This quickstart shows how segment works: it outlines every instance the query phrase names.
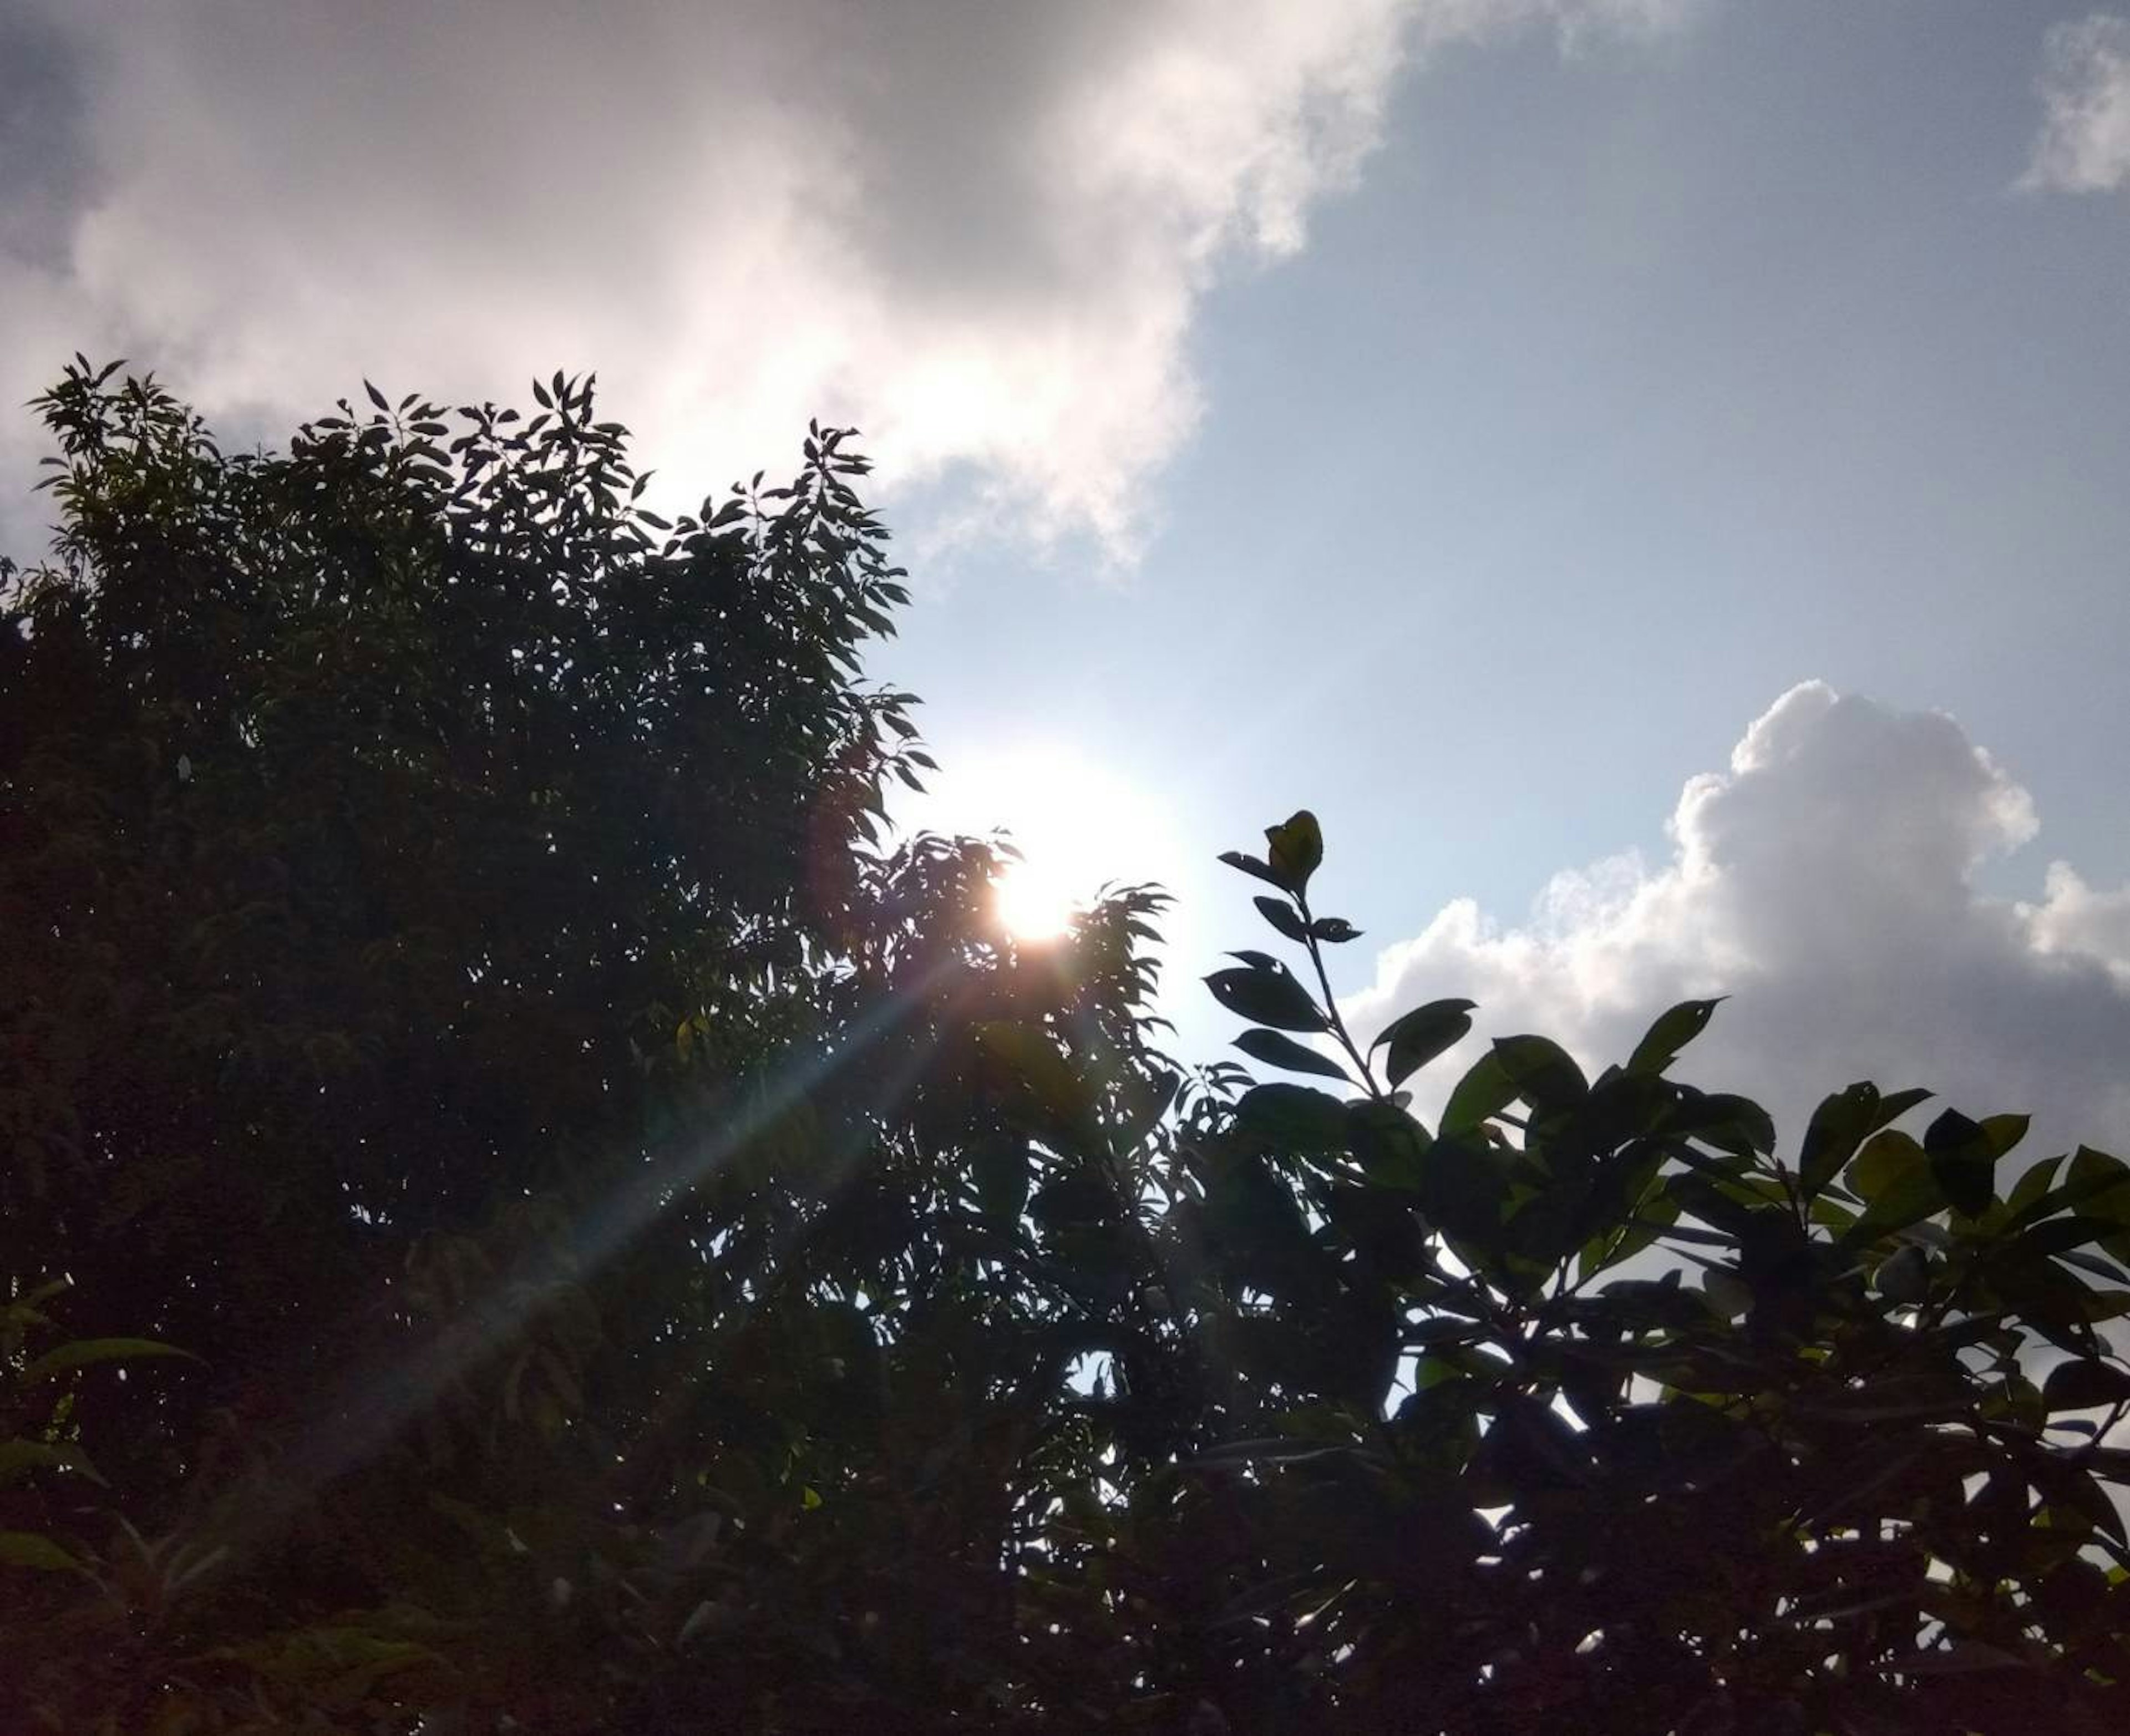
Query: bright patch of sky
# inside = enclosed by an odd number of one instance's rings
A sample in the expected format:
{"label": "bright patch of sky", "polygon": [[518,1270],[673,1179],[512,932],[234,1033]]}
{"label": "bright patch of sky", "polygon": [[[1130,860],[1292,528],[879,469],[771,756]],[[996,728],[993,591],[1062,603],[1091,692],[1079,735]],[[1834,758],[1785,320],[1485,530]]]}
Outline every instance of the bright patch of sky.
{"label": "bright patch of sky", "polygon": [[[1707,1042],[1734,1081],[1791,1099],[1852,1054],[1989,1110],[2050,1100],[2086,1131],[2130,1145],[2129,1112],[2102,1061],[2130,1031],[2130,815],[2121,768],[2130,726],[2130,17],[2000,0],[1807,7],[1731,0],[1206,0],[1085,5],[346,6],[21,0],[0,14],[0,398],[19,403],[75,348],[153,364],[234,436],[270,435],[357,385],[503,398],[535,372],[596,366],[647,457],[694,495],[793,453],[807,417],[863,425],[921,597],[878,674],[920,691],[946,775],[924,818],[972,829],[1015,825],[1057,880],[1163,878],[1178,892],[1174,1001],[1187,1049],[1214,1053],[1230,1031],[1191,984],[1221,944],[1259,944],[1248,892],[1211,858],[1306,804],[1330,835],[1324,896],[1368,932],[1340,961],[1364,1013],[1411,993],[1465,993],[1604,1056],[1674,993],[1736,990]],[[0,424],[0,464],[26,482],[37,444],[22,415]],[[0,547],[30,554],[41,516],[0,492]]]}

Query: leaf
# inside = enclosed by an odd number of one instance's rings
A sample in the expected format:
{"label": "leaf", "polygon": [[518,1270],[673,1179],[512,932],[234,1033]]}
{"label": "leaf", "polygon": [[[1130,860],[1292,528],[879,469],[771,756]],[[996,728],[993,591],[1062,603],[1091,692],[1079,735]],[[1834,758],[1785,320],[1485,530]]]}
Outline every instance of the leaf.
{"label": "leaf", "polygon": [[1808,1199],[1817,1195],[1849,1161],[1876,1124],[1881,1099],[1876,1086],[1867,1081],[1859,1081],[1822,1100],[1812,1114],[1801,1147],[1799,1169],[1802,1193]]}
{"label": "leaf", "polygon": [[1077,1122],[1088,1112],[1092,1100],[1087,1087],[1044,1032],[1010,1020],[987,1022],[975,1028],[973,1036],[981,1052],[1004,1067],[1048,1115],[1067,1126]]}
{"label": "leaf", "polygon": [[1500,1166],[1488,1153],[1462,1138],[1443,1138],[1431,1146],[1421,1167],[1420,1204],[1425,1216],[1459,1241],[1499,1260],[1499,1230],[1507,1207],[1507,1182]]}
{"label": "leaf", "polygon": [[1297,810],[1284,824],[1266,827],[1268,864],[1281,885],[1298,894],[1305,890],[1309,880],[1321,863],[1324,850],[1322,835],[1316,818],[1307,809]]}
{"label": "leaf", "polygon": [[1300,943],[1306,942],[1310,932],[1289,903],[1268,895],[1255,895],[1253,902],[1269,924],[1287,939]]}
{"label": "leaf", "polygon": [[1903,1305],[1920,1304],[1927,1298],[1930,1288],[1929,1257],[1922,1247],[1909,1244],[1901,1247],[1878,1266],[1873,1280],[1877,1288],[1888,1300]]}
{"label": "leaf", "polygon": [[1373,1186],[1406,1190],[1416,1190],[1421,1184],[1421,1166],[1431,1142],[1425,1128],[1408,1113],[1392,1104],[1373,1099],[1363,1099],[1349,1103],[1344,1108],[1351,1149]]}
{"label": "leaf", "polygon": [[1258,1028],[1247,1031],[1235,1040],[1235,1046],[1254,1058],[1272,1066],[1335,1079],[1344,1083],[1352,1083],[1344,1068],[1329,1056],[1276,1031]]}
{"label": "leaf", "polygon": [[2026,1208],[2023,1214],[2039,1219],[2068,1204],[2083,1213],[2111,1220],[2118,1233],[2109,1239],[2109,1248],[2121,1257],[2130,1257],[2130,1167],[2109,1154],[2082,1145],[2072,1156],[2061,1186]]}
{"label": "leaf", "polygon": [[1345,918],[1339,917],[1319,918],[1312,922],[1308,931],[1311,937],[1321,942],[1343,943],[1361,937],[1363,932]]}
{"label": "leaf", "polygon": [[1019,1221],[1026,1206],[1030,1186],[1031,1161],[1029,1149],[1024,1141],[997,1137],[980,1144],[971,1157],[971,1173],[977,1199],[986,1217],[1001,1227],[1010,1227]]}
{"label": "leaf", "polygon": [[191,1353],[159,1342],[141,1338],[112,1338],[64,1343],[31,1362],[21,1374],[26,1382],[99,1363],[175,1357],[198,1361]]}
{"label": "leaf", "polygon": [[1223,1006],[1252,1022],[1283,1030],[1313,1033],[1328,1029],[1328,1021],[1304,987],[1284,967],[1249,964],[1242,968],[1216,971],[1205,979],[1209,990]]}
{"label": "leaf", "polygon": [[2072,1360],[2060,1364],[2050,1372],[2043,1386],[2043,1401],[2050,1411],[2084,1409],[2109,1406],[2130,1400],[2130,1374],[2109,1363],[2089,1360]]}
{"label": "leaf", "polygon": [[1910,1088],[1881,1095],[1873,1132],[1889,1125],[1912,1109],[1929,1099],[1933,1093],[1924,1088]]}
{"label": "leaf", "polygon": [[0,1486],[11,1481],[32,1469],[48,1469],[79,1474],[101,1486],[106,1482],[81,1449],[73,1443],[55,1443],[15,1438],[0,1441]]}
{"label": "leaf", "polygon": [[376,386],[365,379],[363,382],[365,390],[370,400],[380,412],[389,412],[390,406],[386,398]]}
{"label": "leaf", "polygon": [[1675,1004],[1655,1020],[1634,1050],[1626,1070],[1633,1074],[1660,1075],[1668,1069],[1680,1051],[1702,1032],[1724,996],[1705,999],[1689,999]]}
{"label": "leaf", "polygon": [[2022,1176],[2008,1199],[2007,1206],[2015,1225],[2026,1221],[2031,1210],[2035,1217],[2046,1215],[2039,1207],[2049,1192],[2056,1172],[2067,1160],[2067,1154],[2061,1154],[2037,1161]]}
{"label": "leaf", "polygon": [[1388,1081],[1393,1087],[1461,1040],[1471,1029],[1470,1013],[1477,1004],[1464,999],[1443,999],[1426,1004],[1406,1013],[1381,1031],[1369,1046],[1371,1054],[1377,1047],[1389,1045],[1386,1064]]}
{"label": "leaf", "polygon": [[1996,1115],[1978,1123],[1950,1109],[1940,1115],[1926,1133],[1923,1147],[1929,1154],[1934,1177],[1954,1207],[1967,1217],[1980,1216],[1994,1199],[1994,1170],[1996,1161],[2023,1138],[2028,1123],[2026,1116]]}
{"label": "leaf", "polygon": [[1270,1143],[1323,1152],[1344,1149],[1346,1137],[1345,1103],[1320,1090],[1281,1080],[1257,1085],[1244,1095],[1236,1105],[1237,1125],[1244,1131]]}
{"label": "leaf", "polygon": [[1263,859],[1242,852],[1231,851],[1221,853],[1217,858],[1221,863],[1270,884],[1284,888],[1284,883]]}
{"label": "leaf", "polygon": [[1588,1095],[1589,1086],[1580,1068],[1558,1043],[1538,1035],[1517,1035],[1496,1040],[1492,1049],[1517,1095],[1540,1111],[1573,1107]]}
{"label": "leaf", "polygon": [[1110,1190],[1093,1174],[1081,1173],[1063,1176],[1035,1192],[1030,1206],[1031,1214],[1047,1229],[1064,1224],[1101,1223],[1110,1217],[1114,1202]]}
{"label": "leaf", "polygon": [[1701,1140],[1740,1158],[1772,1151],[1775,1141],[1772,1121],[1765,1109],[1752,1100],[1734,1094],[1700,1092],[1689,1087],[1678,1087],[1681,1094],[1668,1120],[1673,1131]]}
{"label": "leaf", "polygon": [[1865,1203],[1866,1209],[1842,1239],[1860,1245],[1933,1215],[1945,1205],[1943,1193],[1922,1147],[1913,1137],[1896,1129],[1886,1128],[1868,1140],[1846,1171],[1849,1188]]}
{"label": "leaf", "polygon": [[2010,1244],[2027,1258],[2042,1258],[2058,1256],[2100,1240],[2116,1233],[2118,1227],[2111,1220],[2078,1214],[2042,1222],[2018,1236]]}
{"label": "leaf", "polygon": [[1849,1164],[1846,1174],[1847,1185],[1868,1207],[1887,1193],[1903,1178],[1924,1166],[1927,1161],[1922,1147],[1910,1136],[1896,1129],[1886,1129],[1872,1137]]}
{"label": "leaf", "polygon": [[0,1565],[49,1571],[86,1571],[82,1563],[61,1545],[41,1533],[17,1531],[0,1531]]}
{"label": "leaf", "polygon": [[1714,1311],[1722,1319],[1735,1319],[1746,1314],[1754,1303],[1754,1290],[1735,1271],[1718,1266],[1703,1271],[1703,1290]]}
{"label": "leaf", "polygon": [[1517,1095],[1516,1086],[1508,1075],[1497,1052],[1491,1050],[1469,1068],[1452,1092],[1440,1118],[1439,1131],[1444,1137],[1476,1130],[1507,1106]]}

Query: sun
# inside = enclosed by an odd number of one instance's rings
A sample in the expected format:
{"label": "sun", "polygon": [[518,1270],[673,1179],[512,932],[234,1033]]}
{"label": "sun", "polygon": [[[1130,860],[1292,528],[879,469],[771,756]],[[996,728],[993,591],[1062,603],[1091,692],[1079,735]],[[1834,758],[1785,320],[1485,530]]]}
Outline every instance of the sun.
{"label": "sun", "polygon": [[1025,942],[1047,942],[1063,934],[1070,927],[1080,901],[1066,878],[1037,861],[1010,860],[993,883],[993,909],[1001,924],[1015,939]]}
{"label": "sun", "polygon": [[1069,932],[1077,916],[1096,901],[1106,884],[1174,880],[1182,863],[1170,817],[1122,768],[1074,745],[1053,741],[1008,738],[957,752],[941,752],[948,768],[926,793],[901,807],[897,821],[911,827],[977,838],[1003,834],[1020,856],[1001,861],[989,896],[991,917],[1005,936],[1030,946],[1055,941]]}

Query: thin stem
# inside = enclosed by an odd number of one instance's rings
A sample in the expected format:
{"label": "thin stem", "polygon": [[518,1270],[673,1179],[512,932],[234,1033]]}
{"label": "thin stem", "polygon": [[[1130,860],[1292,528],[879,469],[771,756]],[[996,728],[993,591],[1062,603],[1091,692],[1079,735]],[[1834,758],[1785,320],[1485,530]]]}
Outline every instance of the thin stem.
{"label": "thin stem", "polygon": [[1364,1055],[1351,1036],[1339,1010],[1322,956],[1321,943],[1313,933],[1313,920],[1306,895],[1298,890],[1293,894],[1304,928],[1304,943],[1317,977],[1330,1028],[1359,1071],[1361,1084],[1371,1097],[1380,1100],[1386,1095],[1377,1083]]}

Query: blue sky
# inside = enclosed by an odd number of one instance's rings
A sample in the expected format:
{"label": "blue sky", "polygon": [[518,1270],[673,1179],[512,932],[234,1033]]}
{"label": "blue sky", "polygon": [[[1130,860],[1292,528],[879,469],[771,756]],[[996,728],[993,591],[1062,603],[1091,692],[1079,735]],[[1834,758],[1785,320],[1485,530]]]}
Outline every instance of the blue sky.
{"label": "blue sky", "polygon": [[[1250,826],[1306,800],[1325,819],[1344,904],[1375,934],[1411,932],[1461,894],[1514,922],[1555,871],[1634,847],[1655,856],[1683,781],[1723,764],[1746,724],[1795,683],[1815,677],[1900,709],[1947,709],[2032,792],[2042,831],[1975,870],[1984,889],[2036,898],[2053,857],[2111,885],[2130,873],[2122,745],[2129,737],[2130,199],[2022,188],[2040,126],[2041,9],[1972,6],[1707,7],[1663,41],[1611,41],[1564,59],[1545,34],[1450,52],[1403,82],[1359,188],[1316,213],[1303,257],[1230,282],[1209,299],[1195,341],[1211,411],[1162,487],[1163,531],[1121,584],[1063,571],[1033,597],[1010,551],[958,564],[950,599],[914,625],[909,662],[947,747],[985,741],[1004,717],[1080,742],[1168,795],[1186,837],[1248,842]],[[1205,885],[1235,934],[1248,903],[1216,875]],[[955,661],[972,632],[996,648],[975,680]]]}
{"label": "blue sky", "polygon": [[[1177,891],[1176,976],[1253,936],[1246,891],[1210,859],[1305,802],[1325,821],[1336,904],[1369,932],[1340,961],[1359,1017],[1429,993],[1473,993],[1497,1021],[1561,1031],[1598,1058],[1672,994],[1735,989],[1712,1055],[1787,1103],[1843,1065],[1940,1083],[1982,1109],[2055,1101],[2080,1133],[2130,1141],[2113,1057],[2130,1046],[2130,21],[2085,7],[1988,0],[1341,0],[1335,5],[642,8],[595,30],[573,8],[163,7],[153,27],[104,7],[19,0],[1,29],[0,296],[14,314],[0,384],[17,402],[74,347],[150,358],[227,426],[271,431],[370,374],[392,388],[504,397],[536,370],[596,365],[653,461],[700,484],[780,457],[809,414],[866,424],[921,597],[877,673],[919,690],[947,774],[928,818],[1017,827],[1072,877],[1161,877]],[[1216,1049],[1228,1023],[1187,991],[1177,997],[1188,1047]],[[558,136],[627,171],[555,166]],[[0,430],[0,459],[26,475],[27,426]]]}

